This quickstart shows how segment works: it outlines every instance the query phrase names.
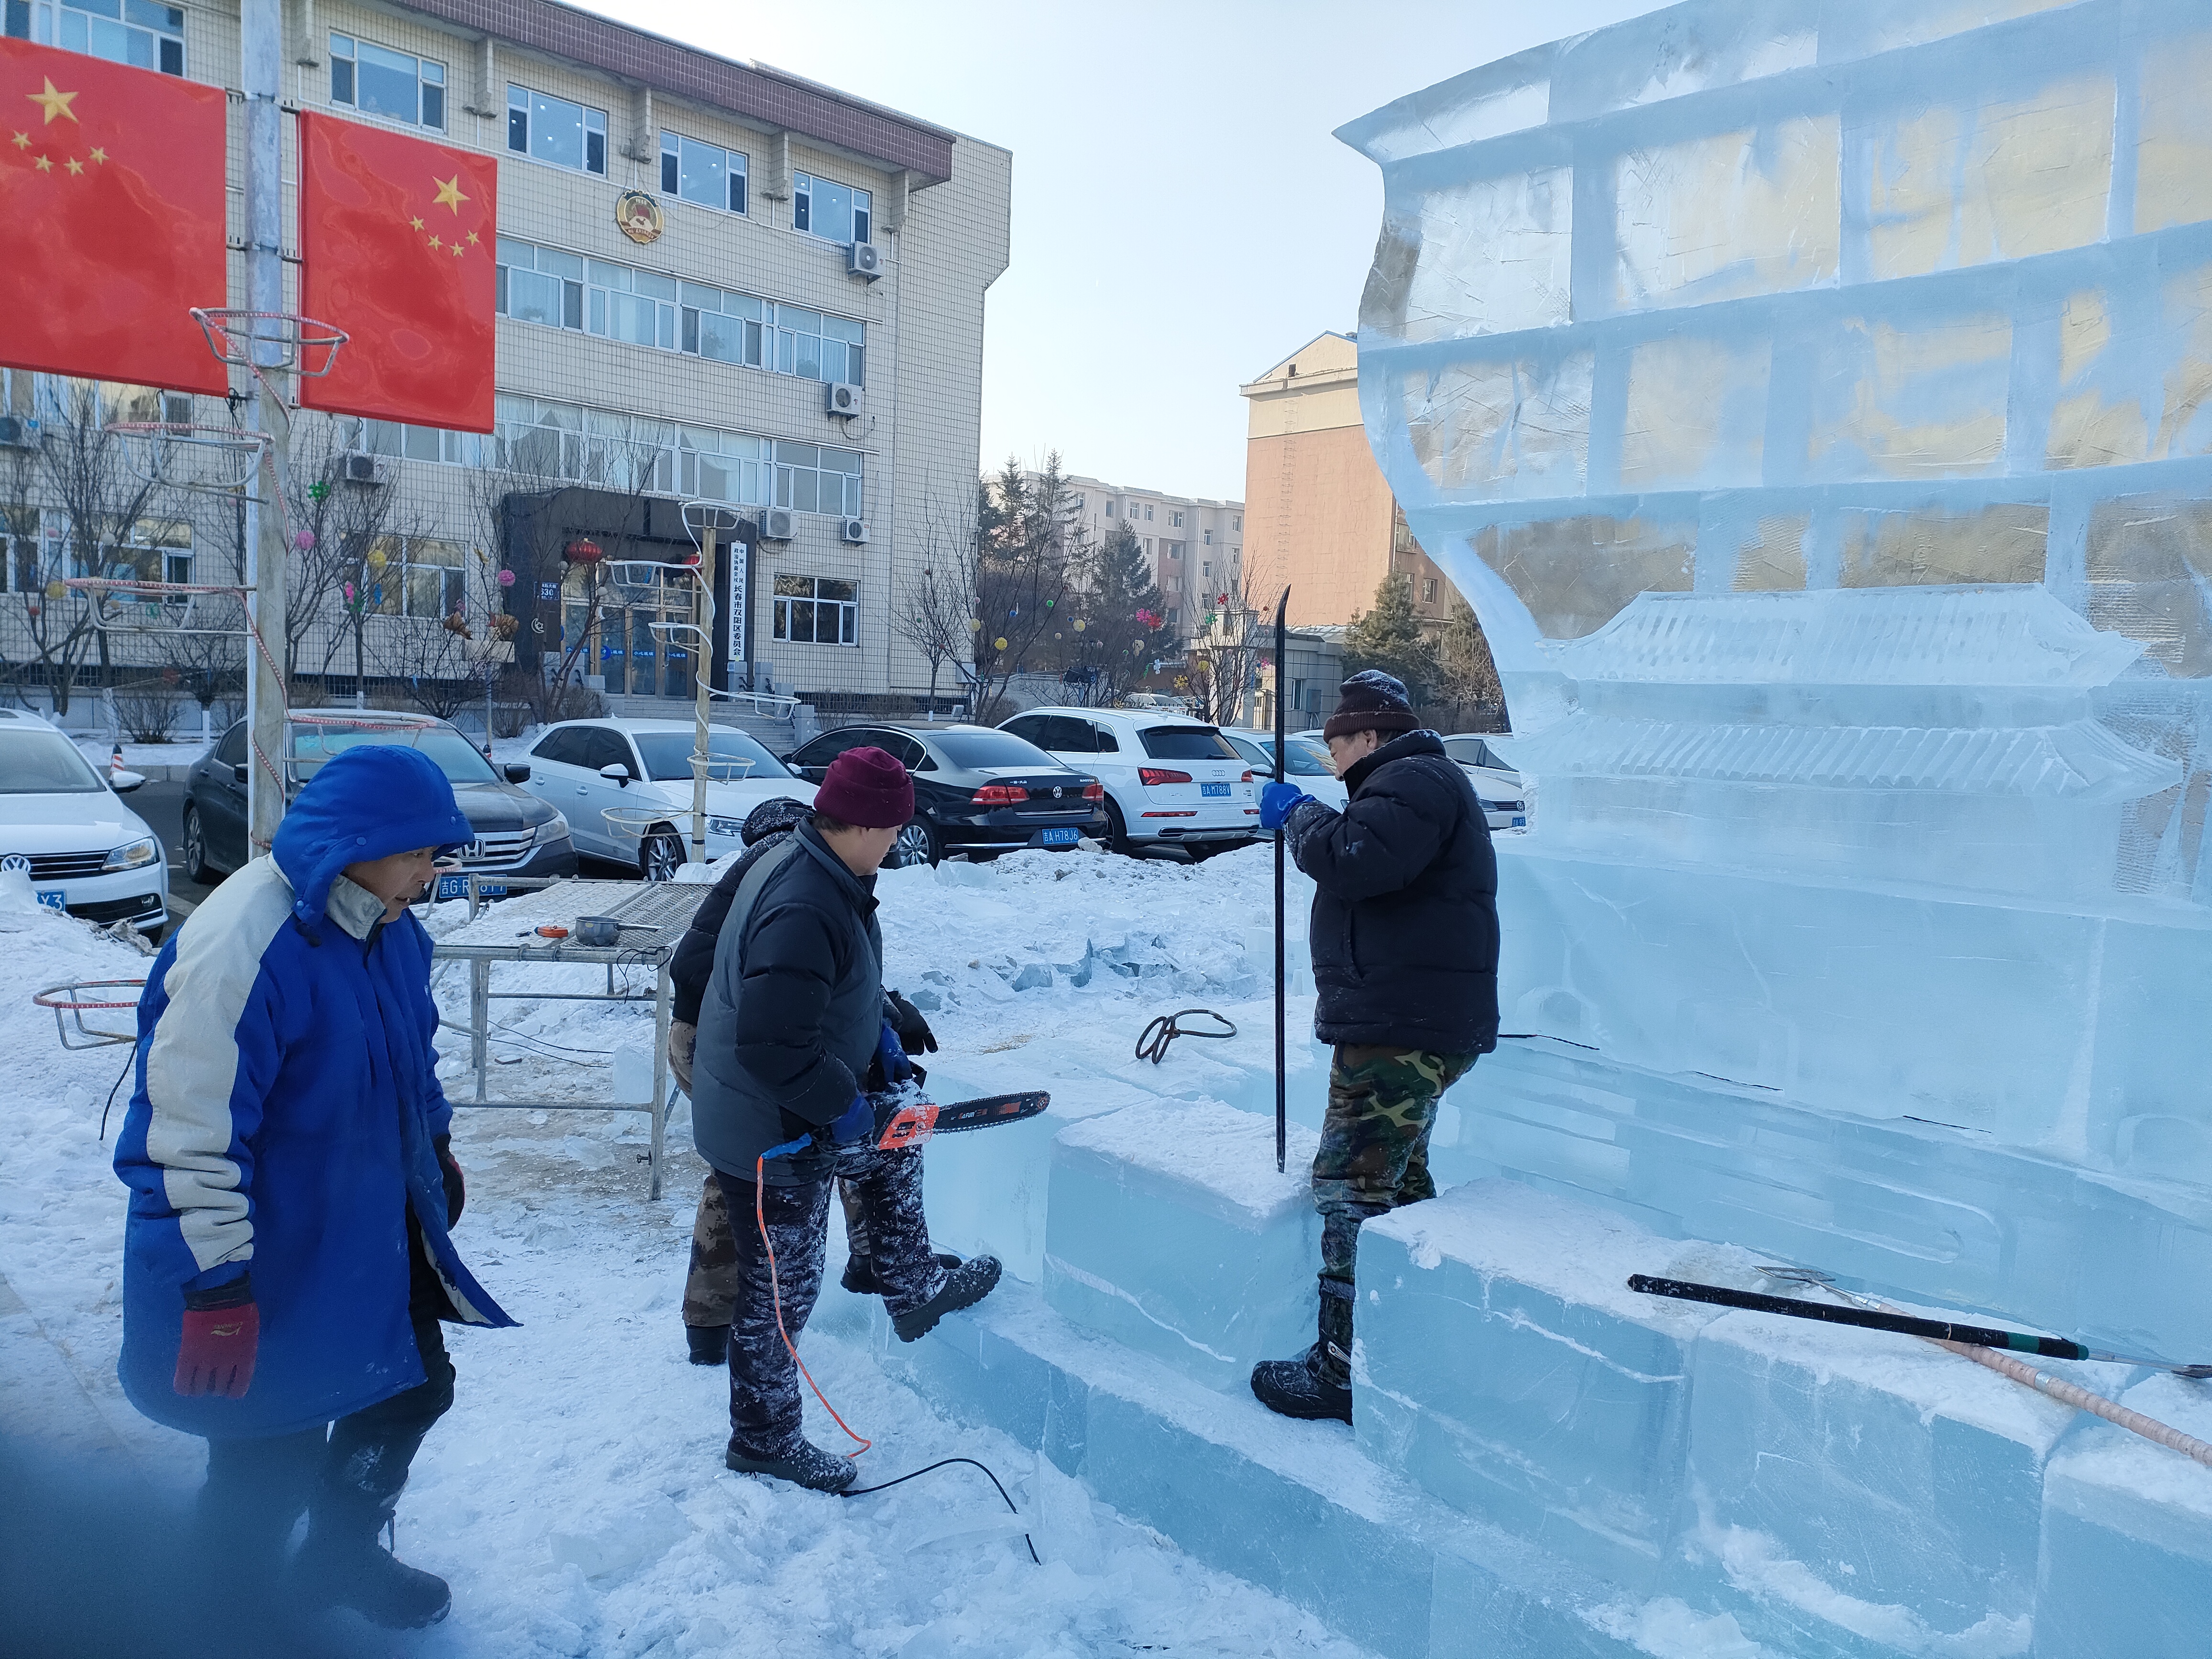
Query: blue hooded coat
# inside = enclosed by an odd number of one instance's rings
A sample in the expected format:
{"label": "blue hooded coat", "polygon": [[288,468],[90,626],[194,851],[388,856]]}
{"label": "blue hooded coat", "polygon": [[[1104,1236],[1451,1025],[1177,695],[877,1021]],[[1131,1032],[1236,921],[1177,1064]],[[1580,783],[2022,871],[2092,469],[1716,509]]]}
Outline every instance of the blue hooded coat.
{"label": "blue hooded coat", "polygon": [[[473,835],[439,768],[411,747],[354,748],[328,762],[302,791],[276,833],[271,857],[255,860],[218,887],[158,954],[140,1003],[135,1091],[116,1146],[115,1170],[131,1192],[125,1236],[122,1385],[135,1407],[156,1422],[211,1438],[267,1437],[307,1428],[369,1407],[425,1380],[410,1321],[410,1212],[455,1318],[468,1324],[512,1325],[459,1262],[450,1239],[436,1141],[448,1133],[451,1109],[435,1077],[437,1014],[428,990],[432,942],[411,913],[385,924],[382,902],[342,875],[343,866],[424,847],[449,847]],[[172,1388],[187,1292],[219,1288],[250,1269],[261,1323],[255,1373],[244,1397],[179,1396]]]}

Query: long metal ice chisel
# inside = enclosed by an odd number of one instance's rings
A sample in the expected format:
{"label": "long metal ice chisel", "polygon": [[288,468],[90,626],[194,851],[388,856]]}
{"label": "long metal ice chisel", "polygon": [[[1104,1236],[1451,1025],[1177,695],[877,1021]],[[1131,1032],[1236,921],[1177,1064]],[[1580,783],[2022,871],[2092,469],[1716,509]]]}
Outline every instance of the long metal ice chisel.
{"label": "long metal ice chisel", "polygon": [[1635,1274],[1627,1279],[1629,1288],[1642,1293],[1929,1339],[2076,1361],[2100,1361],[2153,1367],[2191,1378],[2212,1378],[2212,1364],[2185,1365],[2101,1352],[2069,1340],[1773,1296],[1694,1282]]}

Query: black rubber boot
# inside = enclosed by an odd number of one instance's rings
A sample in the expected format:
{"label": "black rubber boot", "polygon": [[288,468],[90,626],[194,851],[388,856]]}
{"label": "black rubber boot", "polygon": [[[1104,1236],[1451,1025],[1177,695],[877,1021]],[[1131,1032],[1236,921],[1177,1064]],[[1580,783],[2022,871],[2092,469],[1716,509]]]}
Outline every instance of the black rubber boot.
{"label": "black rubber boot", "polygon": [[406,1565],[382,1547],[376,1538],[391,1512],[347,1505],[334,1511],[318,1507],[311,1519],[309,1534],[296,1559],[294,1576],[303,1597],[322,1606],[349,1607],[382,1629],[417,1629],[445,1619],[452,1606],[449,1587],[441,1577]]}
{"label": "black rubber boot", "polygon": [[685,1326],[690,1362],[696,1365],[724,1365],[726,1362],[730,1327],[725,1324],[712,1326]]}
{"label": "black rubber boot", "polygon": [[857,1475],[857,1467],[848,1459],[840,1458],[801,1439],[788,1452],[775,1457],[758,1458],[742,1452],[733,1440],[726,1451],[726,1467],[736,1472],[765,1475],[790,1482],[809,1490],[835,1494],[853,1484]]}
{"label": "black rubber boot", "polygon": [[945,1285],[935,1296],[912,1311],[893,1316],[895,1331],[902,1341],[913,1342],[933,1330],[944,1316],[971,1306],[986,1297],[995,1286],[1001,1274],[1001,1264],[992,1255],[978,1255],[948,1271]]}
{"label": "black rubber boot", "polygon": [[1322,1279],[1319,1314],[1319,1339],[1304,1354],[1290,1360],[1262,1362],[1255,1367],[1249,1384],[1261,1404],[1281,1415],[1309,1420],[1338,1420],[1350,1425],[1352,1419],[1349,1371],[1352,1304],[1349,1297],[1335,1292],[1336,1281]]}
{"label": "black rubber boot", "polygon": [[[875,1278],[872,1256],[855,1254],[849,1258],[840,1280],[842,1289],[856,1294],[876,1295],[883,1294],[883,1289]],[[933,1256],[937,1265],[950,1273],[962,1265],[962,1259],[954,1253],[939,1252]]]}

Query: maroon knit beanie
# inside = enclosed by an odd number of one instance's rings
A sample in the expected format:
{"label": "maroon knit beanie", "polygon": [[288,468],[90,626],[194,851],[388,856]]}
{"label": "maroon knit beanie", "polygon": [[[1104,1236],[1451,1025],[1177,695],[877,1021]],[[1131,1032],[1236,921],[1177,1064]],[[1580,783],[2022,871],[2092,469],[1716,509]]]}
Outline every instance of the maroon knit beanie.
{"label": "maroon knit beanie", "polygon": [[1384,736],[1414,731],[1420,724],[1411,706],[1409,695],[1404,683],[1380,670],[1365,670],[1341,682],[1340,704],[1323,726],[1324,737],[1330,740],[1371,729]]}
{"label": "maroon knit beanie", "polygon": [[914,815],[915,793],[911,778],[901,763],[879,747],[864,746],[844,750],[833,760],[816,794],[815,811],[854,827],[889,828],[905,824]]}

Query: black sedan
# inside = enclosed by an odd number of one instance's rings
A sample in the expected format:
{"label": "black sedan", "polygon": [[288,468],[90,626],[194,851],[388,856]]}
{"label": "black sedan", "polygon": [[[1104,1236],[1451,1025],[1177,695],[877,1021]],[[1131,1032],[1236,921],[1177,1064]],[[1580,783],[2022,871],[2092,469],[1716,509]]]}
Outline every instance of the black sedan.
{"label": "black sedan", "polygon": [[[421,749],[444,771],[477,837],[440,884],[441,896],[469,873],[529,877],[570,876],[577,872],[577,857],[567,819],[555,807],[517,787],[530,776],[529,766],[511,764],[497,770],[460,731],[444,721],[423,716],[371,711],[294,711],[287,721],[285,775],[288,802],[325,762],[349,747],[395,743]],[[190,880],[210,885],[247,861],[247,780],[252,762],[246,723],[240,720],[190,770],[182,815],[183,864]]]}
{"label": "black sedan", "polygon": [[887,863],[893,867],[937,862],[949,852],[988,856],[1023,848],[1074,848],[1079,837],[1103,838],[1108,830],[1104,791],[1097,779],[1071,770],[1026,740],[1001,731],[973,725],[871,724],[841,727],[823,733],[793,752],[787,763],[793,771],[818,785],[834,758],[851,747],[878,746],[899,759],[914,776],[916,815],[902,831]]}

